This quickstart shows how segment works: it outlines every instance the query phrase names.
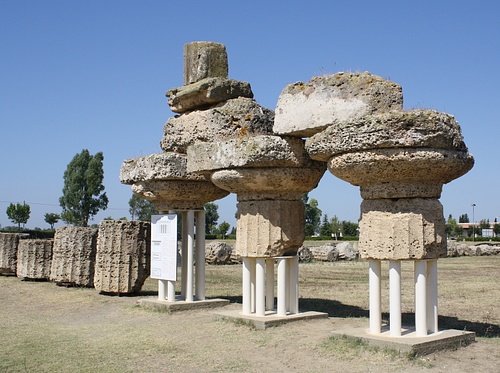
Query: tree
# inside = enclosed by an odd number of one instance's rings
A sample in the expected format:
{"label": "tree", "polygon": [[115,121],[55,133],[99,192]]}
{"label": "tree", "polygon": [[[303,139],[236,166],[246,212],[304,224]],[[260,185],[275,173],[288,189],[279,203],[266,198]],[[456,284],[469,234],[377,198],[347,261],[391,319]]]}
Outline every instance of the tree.
{"label": "tree", "polygon": [[497,237],[500,235],[500,224],[494,224],[493,229],[493,231]]}
{"label": "tree", "polygon": [[218,229],[222,237],[222,239],[225,239],[225,237],[230,227],[230,224],[225,221],[223,221],[219,226],[219,228]]}
{"label": "tree", "polygon": [[450,214],[448,218],[445,226],[445,230],[446,234],[450,237],[454,237],[458,235],[459,235],[459,228],[461,228],[457,223],[455,219],[453,218],[451,214]]}
{"label": "tree", "polygon": [[469,223],[469,219],[467,214],[464,214],[459,216],[459,223]]}
{"label": "tree", "polygon": [[354,237],[358,235],[358,225],[359,224],[348,221],[342,221],[342,232],[344,236],[349,236]]}
{"label": "tree", "polygon": [[61,215],[62,220],[72,225],[87,227],[90,218],[96,215],[100,209],[106,210],[108,203],[108,199],[104,190],[103,180],[104,176],[103,165],[103,153],[99,152],[92,156],[86,148],[80,153],[75,155],[68,165],[64,175],[64,180],[63,195],[59,201],[63,211]]}
{"label": "tree", "polygon": [[55,213],[46,213],[44,216],[44,218],[45,222],[49,224],[51,230],[54,230],[54,224],[56,224],[60,219],[60,215]]}
{"label": "tree", "polygon": [[217,222],[219,218],[218,209],[218,205],[212,202],[211,202],[204,204],[205,216],[205,233],[208,234],[213,234],[216,230],[217,226]]}
{"label": "tree", "polygon": [[330,220],[329,222],[328,216],[326,213],[323,217],[323,218],[320,229],[320,235],[322,236],[326,236],[331,237],[333,232],[332,226]]}
{"label": "tree", "polygon": [[306,193],[302,196],[302,200],[304,204],[305,210],[305,236],[313,236],[317,233],[319,233],[320,223],[322,212],[318,207],[318,201],[315,199],[311,199],[308,203],[308,194]]}
{"label": "tree", "polygon": [[24,229],[24,224],[26,224],[29,219],[30,215],[30,206],[23,202],[23,204],[18,203],[16,204],[10,203],[6,211],[8,218],[14,223],[18,224],[18,230],[22,230],[20,226],[22,223]]}
{"label": "tree", "polygon": [[151,221],[151,215],[159,214],[158,213],[153,204],[153,203],[141,197],[136,194],[133,194],[129,201],[129,212],[133,221],[137,216],[137,220],[144,221]]}

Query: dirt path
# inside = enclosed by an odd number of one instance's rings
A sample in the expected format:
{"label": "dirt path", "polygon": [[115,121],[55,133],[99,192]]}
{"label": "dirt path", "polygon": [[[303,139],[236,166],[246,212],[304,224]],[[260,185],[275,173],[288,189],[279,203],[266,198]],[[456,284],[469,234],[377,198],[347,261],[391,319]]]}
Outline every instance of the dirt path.
{"label": "dirt path", "polygon": [[[330,332],[340,325],[367,323],[367,319],[331,319],[298,322],[262,331],[251,330],[248,326],[216,320],[210,311],[194,311],[172,314],[150,311],[136,306],[137,297],[113,297],[100,295],[93,289],[61,288],[52,283],[26,282],[14,277],[0,277],[0,314],[2,318],[2,341],[0,347],[0,372],[303,372],[499,372],[500,346],[498,338],[489,339],[481,338],[476,344],[454,351],[440,352],[421,359],[410,359],[390,352],[370,349],[365,346],[353,346],[341,341],[328,343]],[[240,308],[240,304],[228,306]]]}

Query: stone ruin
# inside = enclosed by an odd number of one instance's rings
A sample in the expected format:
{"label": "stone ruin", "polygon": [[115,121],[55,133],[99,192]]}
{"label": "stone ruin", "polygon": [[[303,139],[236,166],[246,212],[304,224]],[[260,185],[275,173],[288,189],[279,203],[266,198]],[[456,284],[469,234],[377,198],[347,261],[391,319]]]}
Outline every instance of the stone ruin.
{"label": "stone ruin", "polygon": [[50,275],[50,267],[51,267],[53,239],[23,239],[18,242],[17,259],[17,268],[16,272],[18,277],[29,280],[48,280]]}
{"label": "stone ruin", "polygon": [[151,246],[150,227],[150,223],[139,221],[102,220],[99,226],[99,231],[97,239],[97,249],[95,263],[94,285],[97,291],[102,293],[123,294],[139,292],[144,282],[150,276],[150,250]]}
{"label": "stone ruin", "polygon": [[[401,336],[401,261],[410,260],[415,262],[415,283],[416,337],[437,333],[437,259],[446,255],[445,226],[440,198],[442,185],[462,176],[472,168],[474,161],[463,141],[459,125],[451,115],[429,110],[403,111],[403,95],[401,86],[370,73],[338,73],[288,85],[280,94],[275,113],[256,104],[248,84],[227,79],[227,58],[225,49],[221,44],[200,42],[185,45],[184,86],[167,92],[171,109],[179,115],[167,121],[161,143],[164,154],[123,162],[121,182],[132,185],[133,191],[152,201],[162,211],[201,206],[200,195],[206,197],[204,188],[191,187],[195,180],[218,190],[210,198],[220,198],[229,192],[237,194],[238,203],[236,252],[243,260],[243,315],[266,316],[274,307],[274,262],[278,261],[278,317],[298,313],[298,266],[297,253],[303,242],[304,207],[299,197],[316,186],[327,167],[332,174],[360,188],[362,198],[359,251],[361,257],[369,261],[370,295],[370,334],[382,334],[380,299],[381,261],[388,261],[390,268],[390,336]],[[186,199],[176,205],[178,194]]]}
{"label": "stone ruin", "polygon": [[57,228],[54,237],[54,242],[52,252],[52,260],[49,279],[59,285],[72,286],[94,287],[94,275],[97,244],[97,239],[98,229],[86,227],[68,226]]}
{"label": "stone ruin", "polygon": [[0,274],[5,275],[16,275],[17,261],[17,254],[19,239],[19,234],[15,233],[0,233]]}

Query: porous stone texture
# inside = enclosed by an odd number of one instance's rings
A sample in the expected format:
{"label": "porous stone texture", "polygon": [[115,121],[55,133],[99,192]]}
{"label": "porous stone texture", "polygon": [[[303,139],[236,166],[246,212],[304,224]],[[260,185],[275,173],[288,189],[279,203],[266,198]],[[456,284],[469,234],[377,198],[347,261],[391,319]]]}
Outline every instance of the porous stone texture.
{"label": "porous stone texture", "polygon": [[226,49],[224,45],[220,43],[202,41],[200,42],[192,42],[184,45],[184,84],[186,85],[197,82],[205,78],[212,77],[217,77],[228,78],[228,61]]}
{"label": "porous stone texture", "polygon": [[219,78],[206,78],[198,82],[167,91],[165,95],[169,98],[168,103],[171,110],[176,113],[182,113],[193,110],[206,108],[209,106],[235,98],[242,97],[253,98],[253,93],[249,83],[231,79]]}
{"label": "porous stone texture", "polygon": [[16,273],[18,244],[19,240],[19,235],[14,233],[0,233],[0,274],[9,275],[15,275]]}
{"label": "porous stone texture", "polygon": [[259,135],[243,139],[235,139],[227,141],[222,141],[215,144],[211,143],[202,143],[194,145],[188,148],[188,161],[187,168],[189,172],[200,172],[232,168],[247,167],[245,168],[286,167],[306,167],[309,165],[312,167],[324,167],[321,163],[311,160],[304,147],[304,142],[301,138],[285,137],[281,137],[268,135]]}
{"label": "porous stone texture", "polygon": [[23,239],[19,241],[17,256],[17,276],[29,280],[47,280],[50,275],[52,253],[53,241],[52,239]]}
{"label": "porous stone texture", "polygon": [[216,171],[211,175],[211,179],[215,185],[223,189],[229,190],[233,193],[237,193],[237,197],[238,201],[258,200],[290,200],[299,199],[304,193],[308,192],[316,187],[321,177],[325,173],[325,168],[323,164],[315,164],[316,167],[306,168],[295,168],[291,167],[285,168],[247,168],[229,169]]}
{"label": "porous stone texture", "polygon": [[276,117],[274,125],[274,132],[278,134],[305,137],[311,136],[332,125],[340,125],[345,122],[371,114],[402,109],[403,101],[402,89],[399,85],[367,72],[361,73],[350,73],[346,72],[312,78],[308,83],[299,82],[286,86],[279,97],[276,109]]}
{"label": "porous stone texture", "polygon": [[50,280],[59,284],[76,286],[93,287],[97,242],[98,229],[86,227],[69,226],[57,228],[54,237],[53,251],[50,275]]}
{"label": "porous stone texture", "polygon": [[132,184],[139,181],[160,180],[188,180],[205,181],[205,177],[187,171],[187,155],[171,152],[166,153],[154,154],[147,156],[133,159],[125,160],[122,164],[120,172],[120,179],[121,183]]}
{"label": "porous stone texture", "polygon": [[100,223],[99,228],[94,279],[94,287],[100,292],[114,294],[125,294],[138,292],[146,279],[150,274],[150,240],[151,230],[150,223],[138,221],[104,220]]}
{"label": "porous stone texture", "polygon": [[168,152],[169,153],[154,154],[144,157],[124,161],[121,168],[120,181],[125,184],[131,184],[133,192],[152,202],[157,210],[164,211],[183,209],[197,209],[202,207],[205,203],[225,197],[229,193],[217,187],[204,176],[193,173],[187,172],[187,156],[183,154]]}
{"label": "porous stone texture", "polygon": [[366,116],[346,122],[334,124],[322,132],[306,140],[306,148],[312,159],[327,161],[334,155],[377,149],[423,148],[467,152],[467,148],[463,140],[460,127],[454,117],[451,115],[430,110],[414,110],[410,111],[394,111],[386,113]]}
{"label": "porous stone texture", "polygon": [[409,199],[386,199],[364,200],[361,205],[361,220],[359,224],[360,235],[359,240],[359,251],[362,258],[368,259],[391,260],[411,260],[434,259],[446,257],[447,253],[445,229],[445,222],[441,203],[436,199],[429,199],[411,198]]}
{"label": "porous stone texture", "polygon": [[296,201],[265,200],[263,201],[247,201],[238,203],[237,238],[235,248],[236,253],[244,257],[274,257],[289,254],[295,254],[302,244],[304,239],[304,206],[302,201]]}
{"label": "porous stone texture", "polygon": [[230,245],[224,242],[212,242],[207,244],[205,248],[205,262],[208,264],[227,264],[231,263],[231,256],[233,249]]}
{"label": "porous stone texture", "polygon": [[272,129],[274,117],[274,112],[261,106],[254,99],[239,97],[241,98],[232,99],[214,106],[206,110],[200,110],[189,112],[170,118],[164,126],[164,136],[160,144],[163,151],[168,152],[186,153],[189,145],[206,142],[226,141],[230,139],[242,139],[261,134],[272,134]]}

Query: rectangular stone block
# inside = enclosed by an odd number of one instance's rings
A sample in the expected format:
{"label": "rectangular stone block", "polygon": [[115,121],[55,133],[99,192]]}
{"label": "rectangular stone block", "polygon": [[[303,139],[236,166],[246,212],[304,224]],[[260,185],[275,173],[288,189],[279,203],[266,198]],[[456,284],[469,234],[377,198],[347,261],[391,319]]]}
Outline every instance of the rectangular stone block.
{"label": "rectangular stone block", "polygon": [[96,254],[98,229],[86,227],[67,226],[59,228],[55,231],[51,270],[49,279],[59,284],[89,287],[93,287],[94,267]]}
{"label": "rectangular stone block", "polygon": [[150,274],[150,268],[151,228],[149,222],[135,221],[111,220],[104,220],[100,223],[99,228],[94,279],[94,286],[99,292],[117,294],[135,293],[141,289],[144,282]]}
{"label": "rectangular stone block", "polygon": [[22,278],[34,280],[44,280],[49,279],[50,274],[53,240],[51,239],[23,239],[19,241],[17,256],[17,276]]}
{"label": "rectangular stone block", "polygon": [[444,220],[442,206],[437,199],[411,198],[413,199],[400,199],[396,200],[388,199],[366,200],[362,202],[361,209],[362,216],[359,226],[360,230],[359,247],[360,257],[367,259],[390,260],[411,260],[434,259],[446,257],[447,252]]}
{"label": "rectangular stone block", "polygon": [[16,275],[17,258],[17,254],[19,238],[19,234],[13,233],[0,233],[0,274],[11,275]]}

